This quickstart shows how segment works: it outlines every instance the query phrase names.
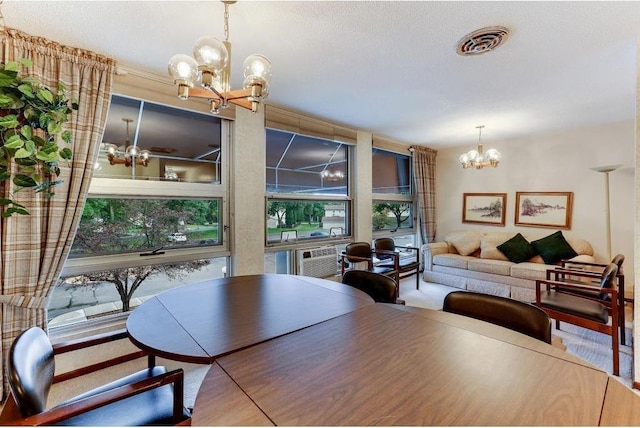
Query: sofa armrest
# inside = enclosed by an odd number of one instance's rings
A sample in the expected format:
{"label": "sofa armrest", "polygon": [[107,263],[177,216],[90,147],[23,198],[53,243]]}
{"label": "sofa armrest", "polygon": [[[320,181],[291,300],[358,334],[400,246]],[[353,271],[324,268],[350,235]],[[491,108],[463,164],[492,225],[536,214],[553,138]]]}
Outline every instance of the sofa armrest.
{"label": "sofa armrest", "polygon": [[447,254],[449,251],[449,245],[445,242],[436,242],[423,245],[424,257],[424,271],[431,271],[433,264],[433,256],[440,254]]}

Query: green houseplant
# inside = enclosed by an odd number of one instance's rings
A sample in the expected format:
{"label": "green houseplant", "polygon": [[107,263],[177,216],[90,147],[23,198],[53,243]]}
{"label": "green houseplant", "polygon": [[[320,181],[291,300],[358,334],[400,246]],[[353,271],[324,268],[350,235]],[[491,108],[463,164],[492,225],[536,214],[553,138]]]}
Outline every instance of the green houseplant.
{"label": "green houseplant", "polygon": [[[72,110],[77,110],[78,105],[67,98],[62,83],[54,91],[41,84],[37,78],[20,76],[21,67],[32,67],[32,62],[26,58],[18,62],[0,63],[0,183],[10,181],[15,185],[16,192],[25,189],[31,189],[36,192],[44,192],[48,198],[54,195],[53,187],[62,182],[56,178],[60,175],[59,161],[72,159],[72,151],[69,146],[71,141],[71,131],[64,129]],[[7,197],[0,197],[0,208],[2,217],[9,217],[13,214],[29,215],[27,208],[18,203],[12,194]]]}

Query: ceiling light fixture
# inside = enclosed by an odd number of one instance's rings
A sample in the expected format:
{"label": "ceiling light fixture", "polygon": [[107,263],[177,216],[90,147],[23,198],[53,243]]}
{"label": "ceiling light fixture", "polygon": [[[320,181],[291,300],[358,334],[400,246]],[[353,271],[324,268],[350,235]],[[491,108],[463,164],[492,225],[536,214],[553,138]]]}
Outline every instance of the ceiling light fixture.
{"label": "ceiling light fixture", "polygon": [[[184,54],[176,54],[169,60],[168,70],[178,88],[178,97],[183,100],[193,97],[209,99],[211,113],[218,114],[220,107],[227,108],[231,103],[256,112],[260,102],[267,98],[271,76],[271,63],[264,55],[255,54],[248,56],[243,63],[244,77],[243,89],[237,90],[232,90],[230,85],[231,45],[229,41],[228,7],[237,1],[221,0],[224,4],[224,24],[225,40],[222,42],[210,36],[200,37],[195,43],[193,53],[194,57]],[[192,88],[197,80],[204,89]]]}
{"label": "ceiling light fixture", "polygon": [[483,146],[481,140],[481,132],[484,125],[475,127],[479,129],[479,137],[477,150],[470,150],[469,152],[462,154],[459,158],[460,163],[462,164],[463,168],[472,168],[481,169],[485,167],[497,167],[501,159],[501,155],[499,151],[495,149],[490,149],[485,153],[483,153]]}
{"label": "ceiling light fixture", "polygon": [[333,171],[326,169],[320,173],[321,178],[325,181],[335,182],[344,179],[344,173],[340,171]]}
{"label": "ceiling light fixture", "polygon": [[137,165],[140,166],[147,166],[149,162],[150,152],[147,150],[140,150],[136,144],[131,145],[129,135],[129,125],[133,120],[129,118],[121,118],[126,124],[126,141],[121,150],[121,148],[114,144],[108,143],[104,145],[110,165],[124,164],[125,166],[129,167]]}

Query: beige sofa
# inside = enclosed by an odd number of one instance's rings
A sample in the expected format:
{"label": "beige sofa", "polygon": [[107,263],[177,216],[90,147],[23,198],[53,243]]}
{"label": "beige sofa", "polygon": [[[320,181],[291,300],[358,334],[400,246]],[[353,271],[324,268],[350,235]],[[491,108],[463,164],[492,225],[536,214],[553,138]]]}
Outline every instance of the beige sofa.
{"label": "beige sofa", "polygon": [[[515,263],[511,261],[497,247],[516,235],[519,232],[468,230],[448,234],[443,241],[424,245],[424,280],[467,290],[513,298],[522,301],[530,302],[535,300],[535,279],[545,279],[546,271],[551,265],[546,264],[538,254],[525,262]],[[593,249],[590,243],[585,240],[566,234],[562,234],[565,240],[578,255],[571,260],[594,262]],[[551,232],[533,234],[522,233],[522,236],[529,242],[548,236]]]}

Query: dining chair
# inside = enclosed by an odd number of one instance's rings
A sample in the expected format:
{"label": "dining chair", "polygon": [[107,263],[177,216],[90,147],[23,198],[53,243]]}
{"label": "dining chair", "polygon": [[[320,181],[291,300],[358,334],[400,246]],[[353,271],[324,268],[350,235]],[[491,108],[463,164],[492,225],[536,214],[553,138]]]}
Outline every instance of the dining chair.
{"label": "dining chair", "polygon": [[[582,283],[574,283],[551,280],[536,280],[536,305],[542,309],[552,318],[556,320],[556,328],[560,329],[561,321],[609,335],[612,339],[613,363],[613,375],[619,375],[619,347],[618,343],[619,325],[618,293],[614,283],[618,269],[615,264],[609,263],[600,276],[601,280],[598,286]],[[606,295],[611,296],[607,299],[602,297]],[[585,295],[587,291],[592,295]]]}
{"label": "dining chair", "polygon": [[[560,266],[555,267],[547,270],[546,279],[558,281],[598,286],[602,278],[602,274],[609,263],[600,263],[566,260],[562,260]],[[619,267],[615,278],[618,292],[618,311],[620,344],[626,345],[626,336],[625,331],[626,325],[625,302],[633,303],[633,298],[625,299],[625,283],[624,272],[622,269],[625,258],[623,254],[616,254],[610,262]],[[596,298],[598,297],[609,300],[611,296],[608,294],[601,295],[600,291],[584,290],[565,290],[571,293],[588,296]]]}
{"label": "dining chair", "polygon": [[[396,245],[394,239],[386,237],[374,239],[374,249],[381,262],[376,265],[379,267],[387,267],[392,268],[398,272],[398,280],[416,274],[416,289],[419,289],[420,279],[419,270],[420,272],[419,248]],[[415,257],[403,258],[399,257],[399,249],[408,252],[415,252]],[[393,257],[392,254],[398,254],[398,257]]]}
{"label": "dining chair", "polygon": [[396,282],[390,277],[377,273],[361,270],[351,270],[344,273],[342,279],[342,283],[353,287],[365,292],[377,302],[382,303],[386,303],[405,304],[404,300],[399,299],[397,291]]}
{"label": "dining chair", "polygon": [[549,316],[541,309],[531,304],[504,297],[465,291],[454,291],[446,295],[443,304],[443,311],[457,314],[477,319],[501,326],[521,333],[545,342],[551,344],[551,325]]}
{"label": "dining chair", "polygon": [[183,407],[184,374],[182,368],[168,372],[164,366],[153,366],[71,398],[51,408],[47,408],[47,399],[52,385],[55,381],[55,355],[111,341],[123,337],[121,333],[95,336],[75,342],[52,345],[45,331],[37,327],[31,327],[20,334],[14,341],[10,349],[7,362],[7,373],[11,393],[0,415],[0,422],[4,425],[38,425],[125,426],[189,424],[190,412]]}
{"label": "dining chair", "polygon": [[[343,277],[346,272],[348,267],[350,269],[364,270],[380,274],[394,278],[399,295],[398,281],[399,280],[397,271],[390,267],[377,266],[374,262],[374,257],[376,253],[368,242],[353,242],[346,245],[344,252],[340,254],[341,274]],[[367,267],[364,269],[357,269],[361,264]],[[397,257],[397,255],[392,255],[392,257]]]}

